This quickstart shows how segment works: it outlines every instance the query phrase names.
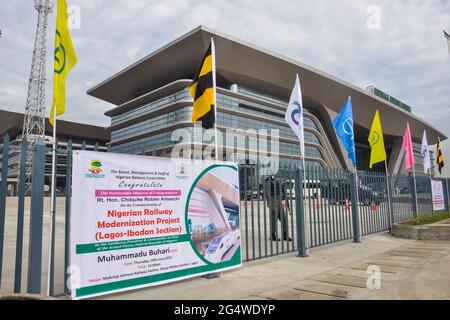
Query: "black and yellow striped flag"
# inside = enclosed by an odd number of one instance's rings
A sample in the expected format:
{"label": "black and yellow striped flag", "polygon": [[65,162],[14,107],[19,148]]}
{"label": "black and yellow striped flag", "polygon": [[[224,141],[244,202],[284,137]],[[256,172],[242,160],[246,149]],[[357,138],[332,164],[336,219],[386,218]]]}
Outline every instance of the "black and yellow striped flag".
{"label": "black and yellow striped flag", "polygon": [[202,126],[206,129],[213,128],[215,121],[215,99],[214,76],[214,44],[212,40],[203,59],[200,67],[196,74],[192,83],[189,89],[189,91],[194,100],[192,115],[192,122],[202,121]]}
{"label": "black and yellow striped flag", "polygon": [[437,145],[437,166],[438,164],[439,173],[442,174],[442,169],[444,166],[444,161],[442,152],[440,142],[440,140]]}

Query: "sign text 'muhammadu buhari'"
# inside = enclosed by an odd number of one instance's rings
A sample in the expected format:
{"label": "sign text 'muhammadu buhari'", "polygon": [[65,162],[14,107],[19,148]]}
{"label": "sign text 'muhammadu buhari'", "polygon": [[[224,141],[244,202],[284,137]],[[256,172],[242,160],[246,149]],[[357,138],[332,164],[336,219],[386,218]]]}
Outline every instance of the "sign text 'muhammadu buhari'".
{"label": "sign text 'muhammadu buhari'", "polygon": [[73,159],[73,170],[71,230],[71,265],[79,272],[70,276],[78,277],[72,290],[72,298],[79,299],[165,283],[209,273],[227,270],[241,266],[240,202],[238,169],[234,164],[192,161],[173,163],[172,159],[86,151],[75,151]]}

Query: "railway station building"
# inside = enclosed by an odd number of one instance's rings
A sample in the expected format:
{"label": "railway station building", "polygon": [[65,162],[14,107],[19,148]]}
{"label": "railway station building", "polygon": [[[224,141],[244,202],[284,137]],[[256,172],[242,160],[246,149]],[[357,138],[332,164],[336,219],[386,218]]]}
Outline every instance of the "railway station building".
{"label": "railway station building", "polygon": [[[330,168],[348,169],[352,167],[332,125],[332,121],[340,111],[349,96],[352,97],[358,170],[369,170],[370,147],[367,140],[375,111],[379,110],[383,127],[389,173],[399,173],[403,167],[402,138],[407,122],[409,122],[416,156],[416,173],[423,172],[420,148],[423,131],[426,129],[430,146],[447,138],[442,132],[414,114],[411,107],[377,88],[371,87],[363,89],[316,69],[284,56],[256,46],[206,27],[200,26],[166,45],[88,90],[88,94],[114,105],[104,114],[112,120],[107,130],[111,133],[110,147],[112,152],[139,154],[168,155],[177,141],[171,141],[172,132],[179,128],[192,128],[191,115],[193,102],[188,89],[212,37],[216,47],[217,106],[218,129],[276,129],[279,133],[279,158],[281,163],[296,163],[300,160],[298,139],[284,119],[287,106],[297,72],[300,76],[305,112],[304,124],[305,128],[306,158],[308,165]],[[374,171],[384,171],[384,163],[374,166]]]}

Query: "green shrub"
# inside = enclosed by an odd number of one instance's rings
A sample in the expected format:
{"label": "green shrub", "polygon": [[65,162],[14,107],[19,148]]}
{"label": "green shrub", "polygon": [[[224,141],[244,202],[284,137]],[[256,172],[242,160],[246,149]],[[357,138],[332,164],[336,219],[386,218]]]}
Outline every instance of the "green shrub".
{"label": "green shrub", "polygon": [[416,225],[422,225],[429,224],[445,220],[450,218],[450,213],[446,212],[442,213],[436,213],[432,215],[425,215],[410,221],[405,224]]}

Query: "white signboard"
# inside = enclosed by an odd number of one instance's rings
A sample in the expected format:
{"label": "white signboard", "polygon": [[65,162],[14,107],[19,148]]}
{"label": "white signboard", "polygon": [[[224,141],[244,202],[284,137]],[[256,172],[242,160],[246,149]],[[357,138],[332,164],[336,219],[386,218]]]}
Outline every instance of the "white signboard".
{"label": "white signboard", "polygon": [[176,165],[171,159],[86,151],[75,151],[73,158],[73,187],[71,222],[71,270],[79,270],[70,277],[77,276],[71,297],[78,299],[165,283],[209,273],[227,270],[241,266],[240,202],[238,169],[234,164],[219,162],[184,162]]}
{"label": "white signboard", "polygon": [[445,210],[445,201],[443,189],[443,185],[442,181],[437,181],[433,180],[431,181],[432,189],[432,193],[433,211],[441,211]]}

